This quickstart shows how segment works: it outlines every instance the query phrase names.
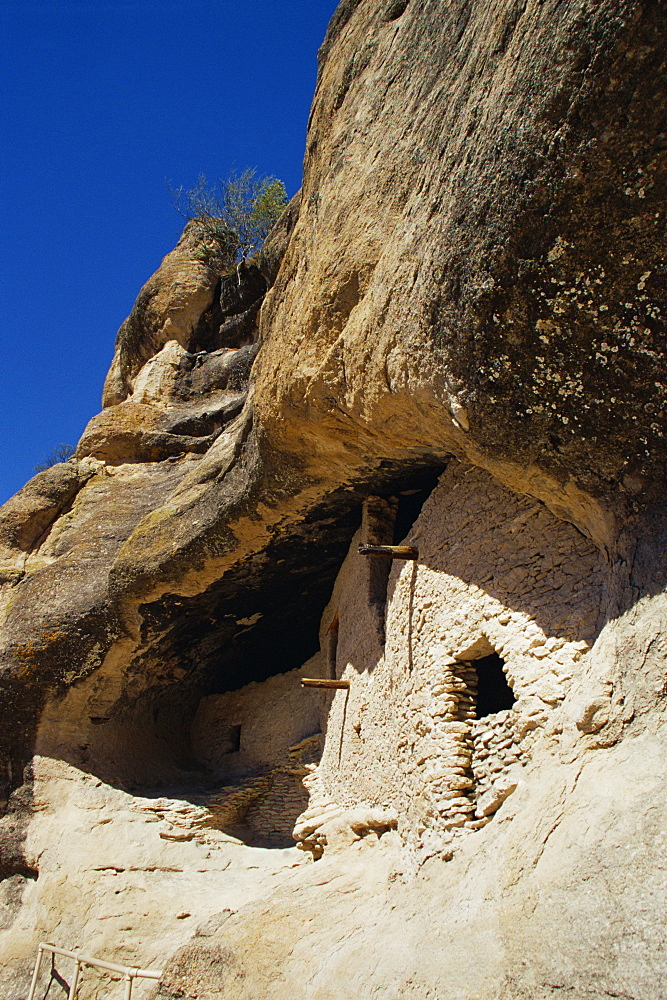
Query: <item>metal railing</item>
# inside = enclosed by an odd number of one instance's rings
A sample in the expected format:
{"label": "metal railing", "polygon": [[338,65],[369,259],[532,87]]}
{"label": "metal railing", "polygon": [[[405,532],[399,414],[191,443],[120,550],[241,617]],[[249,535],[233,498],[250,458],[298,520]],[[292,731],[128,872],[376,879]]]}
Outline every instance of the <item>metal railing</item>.
{"label": "metal railing", "polygon": [[75,963],[74,971],[71,983],[69,987],[68,1000],[75,1000],[81,969],[84,965],[99,968],[119,974],[124,978],[125,982],[124,1000],[131,1000],[132,988],[135,978],[158,980],[162,977],[162,971],[152,970],[144,970],[139,968],[123,966],[84,955],[78,952],[71,951],[46,943],[40,943],[37,952],[37,957],[27,1000],[34,1000],[43,954],[48,953],[72,959]]}

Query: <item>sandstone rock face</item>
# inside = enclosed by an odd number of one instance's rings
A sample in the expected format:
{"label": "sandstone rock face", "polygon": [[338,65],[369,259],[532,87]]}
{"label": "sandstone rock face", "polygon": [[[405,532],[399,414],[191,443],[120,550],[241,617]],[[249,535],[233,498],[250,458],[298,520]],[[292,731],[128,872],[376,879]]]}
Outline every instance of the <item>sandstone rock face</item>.
{"label": "sandstone rock face", "polygon": [[663,11],[647,4],[612,2],[595,4],[469,3],[342,4],[327,39],[310,123],[300,218],[264,317],[277,336],[269,336],[258,365],[256,402],[278,445],[299,450],[309,435],[317,442],[324,424],[338,443],[344,465],[374,454],[456,451],[539,494],[603,537],[600,512],[578,492],[582,489],[619,513],[659,491],[657,470],[664,468],[664,386],[656,364],[663,348],[664,269],[655,239],[664,224],[664,92],[654,86],[663,58]]}
{"label": "sandstone rock face", "polygon": [[[0,981],[9,1000],[24,1000],[36,944],[45,939],[126,964],[165,967],[161,983],[137,988],[162,1000],[340,998],[354,995],[441,1000],[610,997],[662,1000],[667,979],[664,919],[666,581],[664,367],[665,77],[665,5],[632,0],[513,2],[343,0],[325,38],[307,142],[303,187],[253,263],[231,269],[192,225],[143,290],[119,337],[101,413],[89,423],[73,460],[39,475],[0,511],[2,764]],[[358,554],[358,544],[412,545],[417,559],[384,561]],[[121,997],[123,984],[90,976],[79,995]],[[344,686],[303,690],[300,675]]]}
{"label": "sandstone rock face", "polygon": [[[234,910],[266,892],[275,874],[299,862],[290,856],[296,852],[249,848],[207,824],[208,812],[195,805],[166,797],[137,797],[111,786],[60,761],[37,756],[34,762],[34,815],[25,850],[39,854],[39,878],[34,871],[12,876],[0,883],[3,889],[0,931],[5,996],[24,996],[26,992],[24,970],[27,954],[34,960],[36,928],[41,939],[107,959],[129,966],[159,969],[170,952],[191,937],[196,928],[224,910]],[[123,996],[123,984],[115,977],[84,969],[81,996]],[[139,980],[133,994],[146,997],[155,983]],[[70,981],[71,963],[60,961],[59,968]]]}

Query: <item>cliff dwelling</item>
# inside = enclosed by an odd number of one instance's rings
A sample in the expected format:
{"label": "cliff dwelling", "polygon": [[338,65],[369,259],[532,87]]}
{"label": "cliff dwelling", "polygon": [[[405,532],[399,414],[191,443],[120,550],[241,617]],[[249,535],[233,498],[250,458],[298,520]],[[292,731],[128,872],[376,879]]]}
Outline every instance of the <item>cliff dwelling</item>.
{"label": "cliff dwelling", "polygon": [[[350,541],[360,533],[390,541],[412,523],[437,482],[442,465],[403,471],[390,467],[380,472],[373,485],[341,492],[299,526],[299,532],[240,567],[239,573],[192,599],[171,594],[143,608],[143,648],[133,662],[98,673],[46,707],[36,742],[42,755],[58,757],[137,795],[159,798],[174,796],[192,804],[204,828],[218,829],[253,845],[283,848],[294,844],[292,833],[296,820],[309,802],[303,781],[321,755],[327,729],[330,696],[301,688],[303,673],[326,678],[340,675],[339,621],[321,617]],[[366,563],[363,559],[365,579],[363,598],[373,619],[373,638],[380,650],[384,642],[384,619],[390,563]],[[127,680],[140,669],[148,689],[131,696]],[[118,684],[125,684],[126,697],[118,701]],[[63,732],[63,717],[70,719]]]}
{"label": "cliff dwelling", "polygon": [[[316,853],[323,846],[313,822],[326,800],[328,808],[382,810],[406,839],[425,849],[447,849],[456,837],[484,825],[516,786],[536,731],[550,728],[550,716],[567,694],[579,657],[593,642],[600,627],[607,569],[599,551],[573,526],[556,518],[543,504],[511,494],[487,474],[454,461],[449,464],[406,539],[419,548],[416,562],[394,561],[388,574],[386,630],[379,631],[372,570],[353,545],[336,582],[331,605],[338,617],[337,676],[349,679],[350,688],[333,695],[322,760],[307,782],[318,800],[296,827]],[[366,521],[377,526],[377,502],[372,502]]]}
{"label": "cliff dwelling", "polygon": [[[667,580],[664,238],[667,139],[664,5],[622,0],[490,4],[475,0],[341,0],[322,45],[302,185],[252,260],[221,262],[192,224],[144,287],[119,334],[100,413],[91,419],[72,458],[39,473],[0,510],[0,982],[7,1000],[25,1000],[40,942],[156,972],[137,1000],[340,1000],[355,995],[417,1000],[663,999],[667,981],[665,913]],[[84,980],[78,1000],[121,999],[124,983]],[[47,968],[34,981],[46,995]]]}
{"label": "cliff dwelling", "polygon": [[[599,629],[606,568],[598,551],[577,529],[553,516],[543,504],[514,495],[481,471],[451,459],[441,475],[437,469],[403,475],[385,486],[386,496],[346,499],[346,517],[319,517],[271,556],[276,588],[270,589],[265,559],[261,596],[252,589],[253,567],[242,567],[247,586],[227,581],[195,599],[167,598],[142,613],[155,635],[138,662],[171,676],[126,705],[107,706],[119,679],[96,675],[66,696],[78,706],[76,713],[58,699],[43,717],[37,744],[46,757],[58,754],[96,775],[142,795],[182,797],[201,811],[201,824],[241,837],[248,844],[289,847],[294,827],[300,843],[320,856],[327,835],[312,829],[312,815],[327,801],[327,816],[364,808],[421,850],[448,849],[453,837],[484,825],[518,782],[535,730],[549,726],[549,715],[566,695],[580,656],[593,642]],[[363,558],[357,551],[361,541],[414,544],[420,556],[414,561]],[[346,691],[313,691],[300,687],[301,676],[349,680]],[[63,746],[62,715],[77,716],[78,735]],[[215,609],[225,603],[226,615],[219,620]],[[247,682],[251,663],[256,679]]]}

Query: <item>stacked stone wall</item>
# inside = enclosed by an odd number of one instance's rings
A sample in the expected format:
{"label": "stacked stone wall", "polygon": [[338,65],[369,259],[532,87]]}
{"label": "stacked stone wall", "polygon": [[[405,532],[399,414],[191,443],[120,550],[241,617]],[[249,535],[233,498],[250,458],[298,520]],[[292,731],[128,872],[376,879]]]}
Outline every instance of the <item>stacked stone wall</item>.
{"label": "stacked stone wall", "polygon": [[[308,796],[302,781],[321,754],[322,694],[301,688],[301,669],[270,678],[262,683],[253,683],[238,690],[203,698],[194,719],[191,734],[193,752],[198,763],[207,769],[213,787],[209,794],[197,799],[209,811],[209,824],[265,846],[290,846],[295,820],[307,805]],[[326,661],[318,655],[305,669],[319,677]]]}

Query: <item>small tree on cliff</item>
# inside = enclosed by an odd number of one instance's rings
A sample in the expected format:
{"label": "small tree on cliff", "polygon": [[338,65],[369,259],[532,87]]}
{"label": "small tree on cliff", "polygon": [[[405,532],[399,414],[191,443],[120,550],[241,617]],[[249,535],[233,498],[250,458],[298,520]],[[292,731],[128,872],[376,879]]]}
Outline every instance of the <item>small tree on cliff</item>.
{"label": "small tree on cliff", "polygon": [[69,444],[60,444],[54,448],[49,456],[42,462],[35,465],[34,470],[37,473],[44,471],[56,464],[67,462],[75,454],[75,448]]}
{"label": "small tree on cliff", "polygon": [[268,234],[288,203],[284,183],[275,177],[257,177],[255,169],[247,169],[240,174],[231,173],[227,180],[220,179],[217,184],[209,185],[206,177],[200,173],[197,184],[193,189],[180,188],[172,191],[175,208],[185,219],[197,221],[201,224],[204,234],[215,242],[230,257],[230,262],[243,263],[261,247]]}

